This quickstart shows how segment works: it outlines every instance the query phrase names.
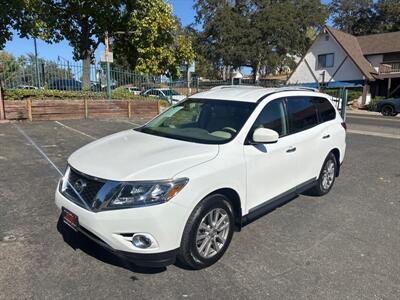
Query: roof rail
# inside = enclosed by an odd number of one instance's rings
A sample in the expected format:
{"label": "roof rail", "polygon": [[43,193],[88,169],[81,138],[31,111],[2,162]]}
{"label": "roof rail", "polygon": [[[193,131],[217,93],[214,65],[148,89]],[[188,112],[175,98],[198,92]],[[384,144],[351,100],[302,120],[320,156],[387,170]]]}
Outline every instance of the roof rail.
{"label": "roof rail", "polygon": [[219,85],[221,86],[216,86],[210,89],[211,90],[227,89],[230,88],[245,88],[252,89],[259,88],[263,88],[262,86],[250,85]]}
{"label": "roof rail", "polygon": [[301,86],[284,86],[276,89],[275,92],[288,91],[306,90],[317,92],[320,91],[316,88]]}
{"label": "roof rail", "polygon": [[259,99],[258,99],[257,103],[259,103],[267,97],[273,94],[286,91],[311,91],[318,92],[319,90],[315,88],[300,86],[285,86],[277,88],[271,92],[267,93]]}

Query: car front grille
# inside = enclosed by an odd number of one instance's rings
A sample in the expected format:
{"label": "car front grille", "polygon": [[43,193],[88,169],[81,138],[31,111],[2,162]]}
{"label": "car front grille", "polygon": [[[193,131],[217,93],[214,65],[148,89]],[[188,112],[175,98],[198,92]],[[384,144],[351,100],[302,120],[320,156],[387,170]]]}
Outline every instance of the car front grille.
{"label": "car front grille", "polygon": [[[62,194],[70,200],[82,207],[86,208],[90,207],[91,209],[96,199],[97,194],[104,185],[105,181],[83,174],[71,168],[70,167],[68,179],[69,184],[67,184],[62,192]],[[82,203],[83,200],[86,203]]]}

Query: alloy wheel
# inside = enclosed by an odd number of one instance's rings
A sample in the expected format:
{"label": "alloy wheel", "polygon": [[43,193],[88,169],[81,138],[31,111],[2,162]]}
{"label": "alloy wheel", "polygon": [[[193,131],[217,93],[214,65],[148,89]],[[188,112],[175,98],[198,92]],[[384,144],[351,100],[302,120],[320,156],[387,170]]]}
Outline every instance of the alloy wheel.
{"label": "alloy wheel", "polygon": [[326,163],[322,172],[322,179],[321,183],[322,187],[324,190],[328,190],[332,185],[334,180],[335,174],[335,164],[333,160],[328,160]]}
{"label": "alloy wheel", "polygon": [[230,223],[228,213],[224,209],[220,208],[215,208],[206,214],[202,219],[198,228],[196,238],[196,246],[199,253],[201,257],[208,259],[214,256],[221,251],[225,244],[229,233],[230,227]]}

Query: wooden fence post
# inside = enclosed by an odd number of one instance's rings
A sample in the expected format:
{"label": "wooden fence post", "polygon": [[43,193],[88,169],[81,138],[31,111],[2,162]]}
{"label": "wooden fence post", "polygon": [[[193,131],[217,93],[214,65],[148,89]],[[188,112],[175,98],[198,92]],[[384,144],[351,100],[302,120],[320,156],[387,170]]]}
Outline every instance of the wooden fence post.
{"label": "wooden fence post", "polygon": [[6,119],[5,114],[5,110],[4,95],[3,91],[2,82],[0,82],[0,120],[4,120]]}
{"label": "wooden fence post", "polygon": [[87,119],[88,117],[88,102],[86,98],[84,100],[84,118]]}
{"label": "wooden fence post", "polygon": [[28,120],[31,121],[32,121],[33,117],[32,119],[32,101],[33,100],[29,99],[27,101],[27,106]]}
{"label": "wooden fence post", "polygon": [[128,118],[131,118],[131,99],[128,99],[127,103],[128,107]]}
{"label": "wooden fence post", "polygon": [[161,106],[161,102],[159,99],[157,102],[157,114],[160,114],[162,110]]}

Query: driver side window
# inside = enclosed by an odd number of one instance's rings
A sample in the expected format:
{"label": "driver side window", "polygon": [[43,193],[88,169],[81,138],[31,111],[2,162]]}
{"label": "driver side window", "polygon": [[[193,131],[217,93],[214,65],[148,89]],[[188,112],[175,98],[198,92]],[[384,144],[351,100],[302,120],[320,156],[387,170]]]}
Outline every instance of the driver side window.
{"label": "driver side window", "polygon": [[287,135],[288,132],[287,127],[287,123],[284,105],[282,100],[274,100],[267,104],[263,109],[257,118],[252,128],[252,132],[258,128],[266,128],[271,129],[277,132],[280,137]]}

